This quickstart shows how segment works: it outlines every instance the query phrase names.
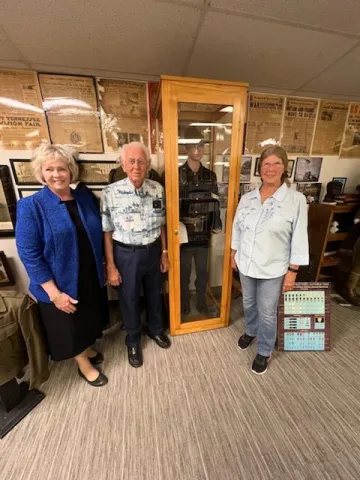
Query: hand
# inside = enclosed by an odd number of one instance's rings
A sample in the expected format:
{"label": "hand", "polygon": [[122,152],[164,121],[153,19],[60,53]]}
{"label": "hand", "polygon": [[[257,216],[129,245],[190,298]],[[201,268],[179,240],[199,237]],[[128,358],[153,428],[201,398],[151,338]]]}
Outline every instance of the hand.
{"label": "hand", "polygon": [[297,273],[288,271],[285,275],[283,282],[282,291],[282,293],[293,290],[296,279],[296,277]]}
{"label": "hand", "polygon": [[168,255],[165,251],[165,253],[162,253],[161,257],[160,266],[160,271],[163,273],[167,272],[169,269],[169,262]]}
{"label": "hand", "polygon": [[231,264],[232,268],[236,271],[238,271],[238,268],[236,263],[235,258],[232,254],[231,257]]}
{"label": "hand", "polygon": [[221,233],[221,228],[217,228],[219,229],[214,229],[211,231],[215,234]]}
{"label": "hand", "polygon": [[61,292],[63,293],[58,294],[53,300],[54,305],[60,310],[65,312],[66,313],[70,314],[75,312],[77,307],[73,306],[79,302],[65,293]]}
{"label": "hand", "polygon": [[107,283],[115,287],[120,286],[120,285],[122,282],[122,278],[119,271],[116,267],[115,265],[111,266],[108,266],[107,269]]}

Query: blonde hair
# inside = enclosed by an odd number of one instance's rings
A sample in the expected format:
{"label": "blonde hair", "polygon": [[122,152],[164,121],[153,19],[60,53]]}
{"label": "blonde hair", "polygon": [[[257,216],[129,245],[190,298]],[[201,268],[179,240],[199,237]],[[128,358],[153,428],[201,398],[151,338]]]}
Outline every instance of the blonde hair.
{"label": "blonde hair", "polygon": [[79,169],[75,159],[70,151],[64,146],[60,145],[42,144],[34,151],[31,160],[31,166],[33,171],[36,178],[41,184],[45,185],[46,183],[42,174],[42,167],[43,163],[49,160],[62,160],[67,166],[70,172],[70,183],[76,182],[78,178]]}
{"label": "blonde hair", "polygon": [[281,177],[281,182],[283,183],[285,182],[288,187],[292,184],[288,178],[287,168],[288,164],[288,157],[285,149],[280,146],[276,145],[272,145],[267,147],[263,150],[259,159],[258,166],[258,170],[261,177],[261,169],[263,161],[269,156],[274,155],[282,160],[284,167],[284,171]]}

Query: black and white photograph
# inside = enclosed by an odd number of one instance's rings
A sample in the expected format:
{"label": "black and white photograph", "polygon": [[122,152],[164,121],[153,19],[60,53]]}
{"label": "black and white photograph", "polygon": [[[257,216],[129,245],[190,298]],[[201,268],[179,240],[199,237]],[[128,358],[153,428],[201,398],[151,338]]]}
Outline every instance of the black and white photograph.
{"label": "black and white photograph", "polygon": [[293,173],[295,162],[295,160],[289,159],[288,162],[287,168],[287,172],[288,178],[291,178]]}
{"label": "black and white photograph", "polygon": [[251,173],[252,157],[250,156],[242,156],[241,170],[240,177],[240,183],[245,182],[250,182]]}
{"label": "black and white photograph", "polygon": [[140,134],[136,133],[129,133],[129,142],[135,142],[135,141],[139,142],[141,141]]}
{"label": "black and white photograph", "polygon": [[259,166],[259,161],[260,157],[256,157],[254,172],[254,176],[259,177],[260,177]]}
{"label": "black and white photograph", "polygon": [[347,179],[347,177],[334,177],[333,176],[332,181],[334,181],[338,182],[342,184],[342,188],[341,193],[345,192],[344,191]]}
{"label": "black and white photograph", "polygon": [[129,143],[129,138],[128,133],[124,132],[117,132],[117,138],[118,148],[120,148],[125,144]]}
{"label": "black and white photograph", "polygon": [[319,203],[320,194],[321,188],[322,183],[298,183],[297,186],[297,190],[305,195],[308,204],[313,203]]}
{"label": "black and white photograph", "polygon": [[0,165],[0,237],[10,237],[14,236],[14,231],[16,216],[16,203],[17,201],[9,167],[6,165]]}
{"label": "black and white photograph", "polygon": [[20,198],[24,198],[28,197],[32,195],[42,189],[40,188],[19,188],[18,190],[19,196]]}
{"label": "black and white photograph", "polygon": [[111,169],[116,168],[117,162],[115,161],[104,161],[106,162],[81,160],[78,161],[79,169],[79,181],[89,185],[107,185],[108,183],[109,174]]}
{"label": "black and white photograph", "polygon": [[39,185],[39,183],[36,179],[32,171],[30,159],[10,159],[10,162],[16,184],[19,185]]}
{"label": "black and white photograph", "polygon": [[11,286],[15,284],[14,277],[11,270],[8,262],[4,252],[0,250],[0,288],[7,286]]}
{"label": "black and white photograph", "polygon": [[320,174],[322,162],[322,157],[298,157],[297,160],[295,172],[295,176],[294,181],[297,182],[318,182]]}
{"label": "black and white photograph", "polygon": [[244,194],[251,191],[255,189],[261,185],[260,183],[242,183],[240,186],[240,191],[241,195],[245,195]]}

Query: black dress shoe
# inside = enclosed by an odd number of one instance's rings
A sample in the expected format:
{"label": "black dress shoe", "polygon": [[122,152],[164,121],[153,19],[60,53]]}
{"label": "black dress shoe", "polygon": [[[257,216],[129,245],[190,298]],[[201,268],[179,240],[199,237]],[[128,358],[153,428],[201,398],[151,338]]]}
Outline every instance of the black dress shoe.
{"label": "black dress shoe", "polygon": [[128,359],[131,366],[135,368],[141,367],[143,365],[143,361],[141,349],[140,345],[136,345],[138,346],[128,346]]}
{"label": "black dress shoe", "polygon": [[104,356],[99,352],[98,351],[94,357],[89,357],[88,356],[89,360],[93,366],[101,364],[104,360]]}
{"label": "black dress shoe", "polygon": [[99,376],[94,380],[92,381],[88,380],[84,374],[82,373],[80,369],[78,369],[78,373],[80,377],[84,379],[88,384],[95,387],[99,387],[104,386],[108,383],[108,379],[103,373],[99,372]]}
{"label": "black dress shoe", "polygon": [[155,341],[158,346],[165,349],[169,348],[171,346],[171,342],[167,335],[166,334],[162,332],[163,333],[154,336],[148,332],[147,331],[148,336]]}

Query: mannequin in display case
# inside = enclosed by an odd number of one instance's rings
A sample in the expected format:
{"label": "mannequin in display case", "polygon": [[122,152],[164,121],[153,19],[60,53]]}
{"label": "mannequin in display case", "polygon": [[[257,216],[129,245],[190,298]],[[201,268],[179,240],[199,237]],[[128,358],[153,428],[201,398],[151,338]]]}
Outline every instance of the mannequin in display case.
{"label": "mannequin in display case", "polygon": [[180,250],[181,264],[181,310],[183,315],[188,315],[190,311],[190,296],[189,285],[193,258],[195,263],[196,279],[195,283],[197,298],[196,305],[198,312],[205,315],[209,314],[206,298],[206,290],[208,279],[208,251],[212,233],[219,233],[222,229],[222,224],[220,216],[220,205],[216,174],[202,165],[201,161],[203,157],[205,144],[210,142],[204,140],[203,134],[195,127],[189,126],[185,131],[185,140],[193,139],[195,143],[186,143],[185,147],[187,155],[187,161],[179,167],[179,210],[180,222],[185,226],[187,234],[187,243],[183,243]]}

